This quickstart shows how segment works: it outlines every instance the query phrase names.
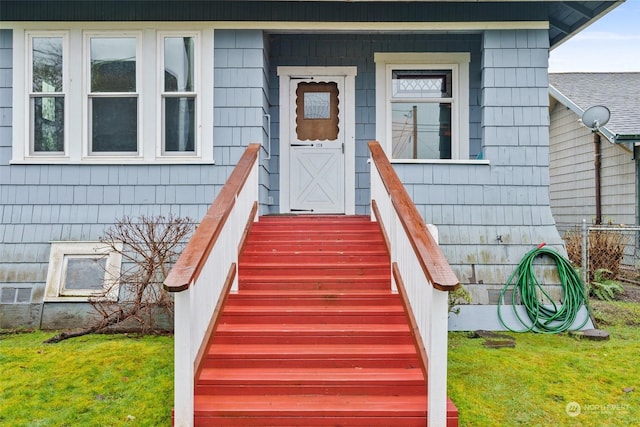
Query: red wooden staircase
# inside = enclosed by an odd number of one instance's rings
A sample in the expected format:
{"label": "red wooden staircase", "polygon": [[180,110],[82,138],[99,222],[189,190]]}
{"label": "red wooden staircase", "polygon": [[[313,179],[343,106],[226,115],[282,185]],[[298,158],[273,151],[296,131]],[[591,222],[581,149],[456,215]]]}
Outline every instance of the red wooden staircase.
{"label": "red wooden staircase", "polygon": [[[195,426],[425,426],[427,410],[426,380],[400,294],[391,292],[391,266],[384,239],[376,223],[363,216],[264,216],[252,226],[239,259],[238,272],[239,290],[229,295],[196,378],[195,393]],[[458,426],[458,412],[450,401],[447,416],[447,426]]]}

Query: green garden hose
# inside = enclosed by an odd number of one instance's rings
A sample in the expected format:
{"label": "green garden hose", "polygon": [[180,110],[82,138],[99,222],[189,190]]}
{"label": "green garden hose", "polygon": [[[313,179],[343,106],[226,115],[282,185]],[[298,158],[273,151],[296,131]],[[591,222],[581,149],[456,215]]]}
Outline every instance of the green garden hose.
{"label": "green garden hose", "polygon": [[[510,276],[500,294],[498,305],[498,315],[500,322],[504,327],[513,332],[526,332],[531,331],[547,333],[560,333],[569,329],[575,322],[582,304],[590,311],[588,300],[582,280],[568,260],[554,250],[541,244],[527,253],[522,259],[514,272]],[[563,293],[561,305],[557,305],[539,283],[534,272],[534,260],[541,255],[547,255],[554,260],[557,268]],[[514,330],[504,322],[501,312],[504,296],[509,289],[513,289],[511,302],[515,314],[519,321],[526,329],[522,330]],[[530,322],[525,322],[516,309],[517,299],[519,293]],[[544,305],[540,300],[542,294],[552,303]],[[586,315],[584,322],[575,328],[577,330],[582,328],[590,318]]]}

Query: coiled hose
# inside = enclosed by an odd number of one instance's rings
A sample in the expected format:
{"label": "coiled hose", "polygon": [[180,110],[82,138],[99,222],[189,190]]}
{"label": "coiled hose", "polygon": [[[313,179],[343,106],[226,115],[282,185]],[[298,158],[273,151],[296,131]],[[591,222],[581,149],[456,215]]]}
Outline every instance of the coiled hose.
{"label": "coiled hose", "polygon": [[[498,315],[500,322],[504,327],[513,332],[526,332],[531,331],[554,334],[566,331],[574,324],[582,304],[590,311],[588,299],[582,280],[568,260],[554,250],[541,244],[527,253],[522,259],[514,272],[510,276],[500,294],[498,305]],[[557,268],[563,293],[561,305],[557,305],[539,283],[535,275],[533,262],[536,258],[543,255],[547,255],[554,260]],[[519,321],[526,329],[522,330],[514,330],[505,323],[501,313],[505,292],[513,288],[511,303],[515,314]],[[525,322],[516,309],[517,297],[519,293],[527,314],[529,322]],[[581,329],[589,321],[589,316],[585,316],[585,320],[574,329]],[[542,294],[552,303],[544,305],[540,300]]]}

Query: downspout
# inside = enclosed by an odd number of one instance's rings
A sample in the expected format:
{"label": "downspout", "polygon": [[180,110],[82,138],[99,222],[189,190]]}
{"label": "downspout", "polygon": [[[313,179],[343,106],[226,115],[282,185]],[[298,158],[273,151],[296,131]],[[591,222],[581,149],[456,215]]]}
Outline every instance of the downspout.
{"label": "downspout", "polygon": [[601,156],[600,152],[601,142],[601,138],[599,132],[594,131],[594,164],[595,196],[595,225],[602,225],[601,198]]}

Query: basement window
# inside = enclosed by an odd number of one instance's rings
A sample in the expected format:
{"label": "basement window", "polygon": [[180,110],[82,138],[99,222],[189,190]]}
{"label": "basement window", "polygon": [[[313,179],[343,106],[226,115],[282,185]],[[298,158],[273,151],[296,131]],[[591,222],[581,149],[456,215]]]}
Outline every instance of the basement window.
{"label": "basement window", "polygon": [[85,302],[92,298],[102,298],[106,300],[117,301],[119,292],[119,285],[118,281],[121,265],[121,255],[103,243],[99,242],[52,242],[45,294],[45,301]]}

